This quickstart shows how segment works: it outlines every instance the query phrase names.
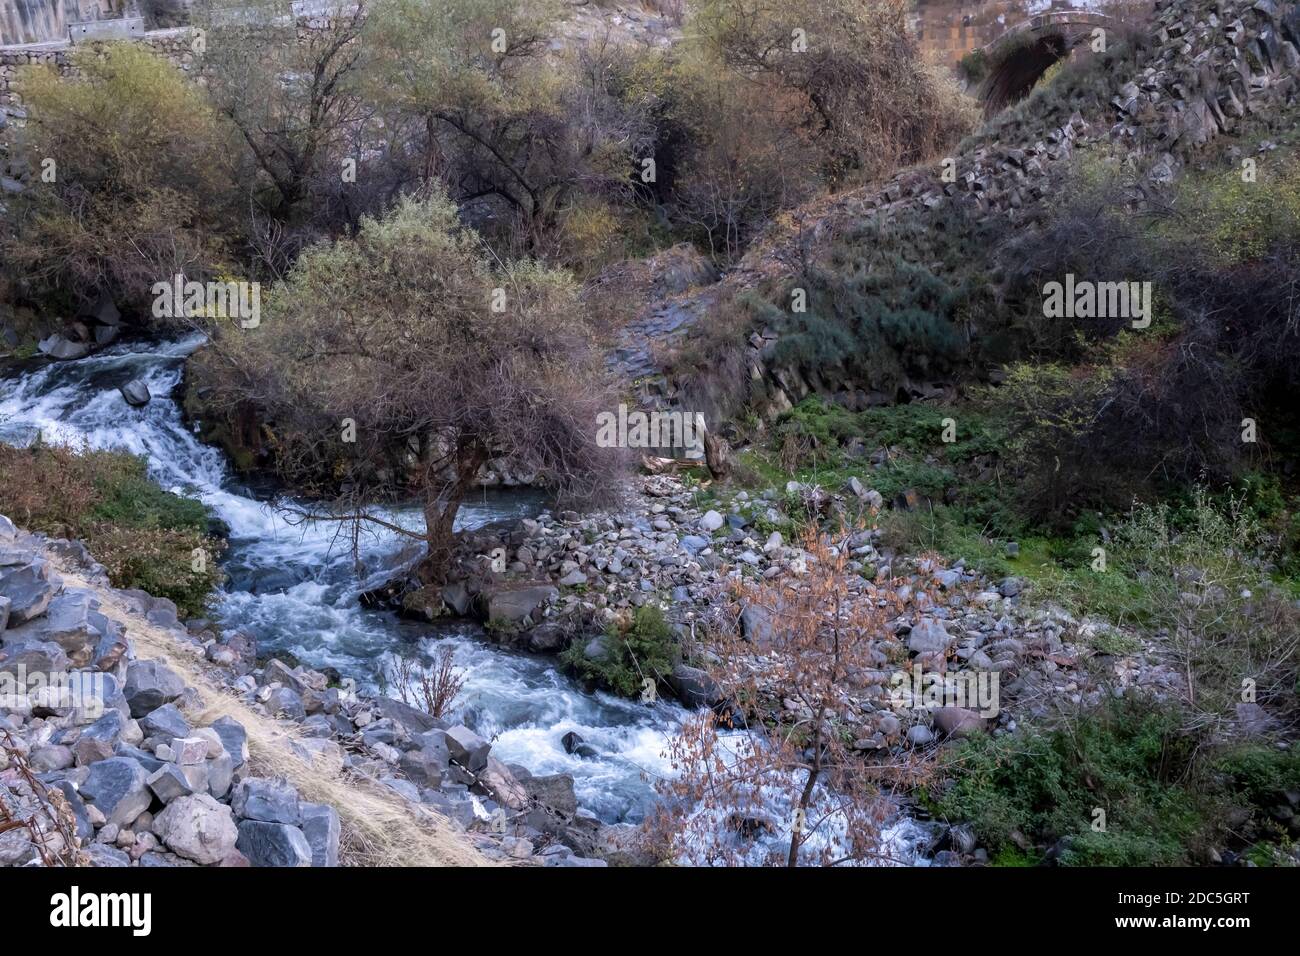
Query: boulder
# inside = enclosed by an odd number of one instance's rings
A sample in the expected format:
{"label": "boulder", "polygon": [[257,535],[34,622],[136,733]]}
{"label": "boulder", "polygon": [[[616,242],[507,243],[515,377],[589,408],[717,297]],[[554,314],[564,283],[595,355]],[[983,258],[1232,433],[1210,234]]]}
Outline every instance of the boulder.
{"label": "boulder", "polygon": [[315,867],[335,867],[339,865],[340,820],[337,812],[333,807],[322,804],[303,803],[301,807],[302,817],[301,829],[311,849],[311,865]]}
{"label": "boulder", "polygon": [[0,651],[0,672],[16,675],[20,673],[59,673],[67,671],[69,664],[66,654],[60,646],[52,642],[32,640],[16,640],[6,639],[4,646]]}
{"label": "boulder", "polygon": [[472,773],[476,773],[485,768],[489,758],[490,744],[464,725],[458,725],[446,731],[446,742],[451,759]]}
{"label": "boulder", "polygon": [[272,691],[265,703],[268,710],[273,716],[282,716],[294,720],[303,720],[306,716],[306,711],[301,695],[291,688],[286,686],[282,686]]}
{"label": "boulder", "polygon": [[542,808],[567,818],[576,816],[578,806],[574,788],[574,779],[568,773],[542,776],[532,776],[521,781],[521,785],[533,803]]}
{"label": "boulder", "polygon": [[126,720],[118,710],[110,710],[101,718],[83,730],[72,749],[78,766],[86,766],[110,758],[113,754],[117,742],[125,730]]}
{"label": "boulder", "polygon": [[152,794],[147,785],[148,774],[143,766],[135,760],[119,756],[94,762],[80,790],[83,800],[101,812],[109,823],[125,826],[130,823],[141,813],[148,809],[152,801]]}
{"label": "boulder", "polygon": [[487,601],[487,621],[509,624],[520,623],[530,618],[536,620],[541,608],[548,603],[557,599],[559,595],[558,589],[551,585],[542,585],[494,591]]}
{"label": "boulder", "polygon": [[312,865],[313,851],[303,831],[297,827],[281,823],[273,823],[256,820],[244,820],[239,826],[236,847],[248,860],[251,865],[265,867],[308,867]]}
{"label": "boulder", "polygon": [[45,612],[54,596],[56,589],[48,562],[41,558],[35,558],[30,563],[0,567],[0,595],[8,599],[10,604],[7,626],[11,628],[27,623]]}
{"label": "boulder", "polygon": [[982,718],[974,711],[958,707],[941,707],[934,710],[931,715],[934,726],[946,736],[963,737],[985,728],[986,720]]}
{"label": "boulder", "polygon": [[929,618],[924,618],[913,626],[912,630],[908,636],[908,650],[915,654],[936,653],[946,653],[953,641],[942,622],[938,620]]}
{"label": "boulder", "polygon": [[302,820],[299,796],[296,790],[288,784],[264,778],[249,777],[243,780],[236,786],[232,798],[231,805],[236,816],[242,819],[295,826]]}
{"label": "boulder", "polygon": [[226,858],[234,848],[243,833],[237,828],[230,808],[218,802],[207,794],[195,794],[174,798],[154,820],[153,831],[172,852],[203,865],[215,864]]}
{"label": "boulder", "polygon": [[166,741],[176,738],[189,736],[191,727],[174,704],[168,703],[156,709],[139,719],[140,726],[146,737],[156,737]]}
{"label": "boulder", "polygon": [[228,716],[223,716],[212,723],[211,727],[218,735],[225,750],[230,756],[236,769],[243,765],[248,758],[247,733],[245,729],[239,722]]}
{"label": "boulder", "polygon": [[177,699],[185,689],[184,681],[166,666],[154,660],[139,660],[128,663],[126,678],[123,690],[132,718],[140,718]]}
{"label": "boulder", "polygon": [[720,699],[719,689],[715,681],[702,669],[678,663],[667,678],[667,682],[680,702],[688,708],[706,707],[711,706]]}
{"label": "boulder", "polygon": [[445,723],[423,711],[390,697],[380,697],[373,703],[381,718],[385,718],[400,726],[407,734],[413,735],[424,733],[431,730],[445,728]]}
{"label": "boulder", "polygon": [[444,746],[440,751],[435,748],[421,748],[409,751],[402,756],[399,762],[399,767],[410,780],[422,787],[436,789],[441,786],[443,776],[448,767],[448,749]]}
{"label": "boulder", "polygon": [[499,804],[513,810],[524,810],[528,804],[528,793],[505,764],[493,757],[489,756],[485,767],[477,773],[478,786]]}
{"label": "boulder", "polygon": [[127,404],[133,407],[142,407],[148,404],[152,396],[146,383],[139,379],[134,379],[118,387],[119,391]]}
{"label": "boulder", "polygon": [[697,526],[703,532],[709,534],[721,528],[725,522],[725,517],[715,510],[708,510],[700,519]]}
{"label": "boulder", "polygon": [[90,346],[85,343],[73,342],[61,334],[55,333],[38,342],[38,348],[41,353],[54,360],[74,360],[83,358],[89,354]]}
{"label": "boulder", "polygon": [[92,662],[97,647],[107,627],[107,619],[97,611],[97,602],[88,591],[76,591],[60,594],[50,600],[43,616],[32,619],[11,633],[14,638],[54,642],[64,649],[72,668],[84,667]]}
{"label": "boulder", "polygon": [[161,802],[166,805],[179,798],[190,796],[194,791],[181,767],[173,763],[165,763],[149,777],[147,783],[150,789]]}

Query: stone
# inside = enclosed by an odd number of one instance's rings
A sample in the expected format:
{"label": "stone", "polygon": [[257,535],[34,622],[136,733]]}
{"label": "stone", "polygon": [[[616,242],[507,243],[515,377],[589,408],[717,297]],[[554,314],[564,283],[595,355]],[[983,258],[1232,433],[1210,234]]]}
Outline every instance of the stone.
{"label": "stone", "polygon": [[445,728],[445,723],[423,711],[390,697],[382,697],[373,702],[380,716],[398,725],[408,734],[419,734],[432,730]]}
{"label": "stone", "polygon": [[450,758],[472,773],[476,773],[485,768],[489,758],[490,744],[463,724],[447,729],[445,737]]}
{"label": "stone", "polygon": [[272,691],[270,695],[265,702],[267,709],[273,716],[284,717],[294,720],[301,720],[306,718],[306,711],[301,695],[290,687],[282,686]]}
{"label": "stone", "polygon": [[125,757],[116,756],[98,761],[91,765],[90,771],[80,789],[83,799],[104,814],[107,821],[122,826],[127,825],[141,813],[148,809],[152,801],[152,794],[147,785],[148,774],[139,762]]}
{"label": "stone", "polygon": [[8,597],[0,596],[0,632],[4,631],[8,625],[9,616],[12,603]]}
{"label": "stone", "polygon": [[444,746],[440,751],[434,748],[421,748],[406,752],[399,760],[399,769],[413,782],[420,786],[435,789],[441,786],[443,776],[448,768],[448,749]]}
{"label": "stone", "polygon": [[709,510],[700,518],[697,526],[702,531],[709,534],[721,528],[725,522],[725,517],[715,510]]}
{"label": "stone", "polygon": [[229,792],[233,781],[234,765],[233,760],[229,754],[223,751],[221,755],[206,764],[209,794],[218,799],[224,799]]}
{"label": "stone", "polygon": [[243,780],[236,786],[232,798],[231,805],[236,817],[270,823],[297,825],[302,817],[298,792],[288,784],[264,778],[250,777]]}
{"label": "stone", "polygon": [[1022,579],[1014,577],[1007,577],[1000,582],[998,586],[999,593],[1004,597],[1013,597],[1019,595],[1023,588],[1023,583]]}
{"label": "stone", "polygon": [[576,732],[570,731],[563,735],[561,739],[561,744],[566,753],[586,758],[599,756],[598,750],[584,742],[583,738]]}
{"label": "stone", "polygon": [[64,770],[73,766],[74,760],[74,751],[67,746],[55,744],[50,744],[32,749],[29,759],[30,768],[38,773],[44,773]]}
{"label": "stone", "polygon": [[151,660],[138,660],[128,663],[126,677],[122,690],[130,710],[130,716],[138,719],[177,699],[185,689],[185,683],[176,673],[157,661]]}
{"label": "stone", "polygon": [[118,710],[110,710],[101,718],[82,730],[81,734],[72,749],[78,766],[86,766],[113,756],[116,744],[126,729],[126,720]]}
{"label": "stone", "polygon": [[574,570],[558,580],[558,584],[562,586],[571,587],[585,585],[589,582],[587,576],[581,570]]}
{"label": "stone", "polygon": [[236,846],[247,858],[251,865],[265,867],[310,867],[313,861],[313,851],[303,831],[297,827],[281,823],[274,823],[249,819],[239,824]]}
{"label": "stone", "polygon": [[146,737],[156,737],[166,742],[178,737],[183,738],[189,736],[191,728],[175,704],[168,703],[148,713],[139,719],[140,726]]}
{"label": "stone", "polygon": [[0,567],[0,595],[9,600],[8,627],[13,628],[31,621],[46,611],[54,597],[56,588],[51,579],[51,570],[48,562],[40,558],[34,558],[31,562],[14,566]]}
{"label": "stone", "polygon": [[241,767],[248,758],[247,733],[245,729],[238,721],[228,716],[223,716],[212,723],[211,727],[218,735],[227,754],[231,757],[235,769]]}
{"label": "stone", "polygon": [[73,342],[61,334],[55,332],[38,342],[38,350],[51,359],[63,361],[81,359],[88,355],[91,347],[85,343]]}
{"label": "stone", "polygon": [[574,778],[568,774],[557,774],[553,775],[533,776],[521,781],[521,785],[533,803],[551,812],[559,814],[566,818],[572,818],[577,814],[578,805],[574,788]]}
{"label": "stone", "polygon": [[720,697],[718,686],[711,676],[704,670],[683,664],[676,664],[667,678],[667,682],[680,702],[688,708],[708,707],[717,702]]}
{"label": "stone", "polygon": [[189,796],[194,793],[194,789],[179,765],[172,763],[164,764],[148,778],[147,783],[150,789],[161,802],[166,805],[179,798]]}
{"label": "stone", "polygon": [[954,707],[941,707],[934,710],[931,715],[934,726],[946,736],[964,737],[985,728],[986,721],[975,712],[964,708]]}
{"label": "stone", "polygon": [[931,730],[923,725],[918,724],[911,727],[907,732],[906,737],[909,743],[913,746],[923,746],[933,741],[934,735]]}
{"label": "stone", "polygon": [[153,832],[167,847],[180,856],[200,864],[208,865],[217,863],[227,857],[236,846],[242,832],[236,825],[230,808],[220,803],[207,794],[195,794],[176,797],[154,819]]}
{"label": "stone", "polygon": [[909,635],[907,645],[910,652],[917,654],[935,653],[939,654],[946,653],[953,641],[942,622],[931,618],[923,618],[914,625]]}
{"label": "stone", "polygon": [[495,591],[487,600],[487,618],[489,622],[518,623],[530,618],[537,619],[535,616],[544,605],[559,598],[559,590],[553,586],[546,585]]}
{"label": "stone", "polygon": [[702,535],[686,535],[680,541],[681,547],[693,555],[711,546],[712,540]]}
{"label": "stone", "polygon": [[152,396],[146,383],[139,379],[134,379],[118,387],[119,391],[127,404],[133,407],[142,407],[148,404]]}
{"label": "stone", "polygon": [[185,738],[177,737],[172,739],[169,745],[171,753],[171,762],[181,766],[192,766],[201,764],[207,759],[208,747],[208,741],[202,737],[190,736]]}
{"label": "stone", "polygon": [[52,642],[29,639],[23,640],[6,639],[4,647],[0,649],[0,671],[11,675],[41,673],[48,674],[68,671],[69,664],[66,654],[60,646]]}
{"label": "stone", "polygon": [[322,804],[302,803],[301,808],[302,821],[301,828],[311,849],[311,865],[315,867],[335,867],[339,864],[340,820],[338,813],[333,807]]}
{"label": "stone", "polygon": [[493,757],[488,756],[486,765],[477,775],[478,785],[499,804],[513,810],[524,810],[528,804],[528,793],[505,764]]}

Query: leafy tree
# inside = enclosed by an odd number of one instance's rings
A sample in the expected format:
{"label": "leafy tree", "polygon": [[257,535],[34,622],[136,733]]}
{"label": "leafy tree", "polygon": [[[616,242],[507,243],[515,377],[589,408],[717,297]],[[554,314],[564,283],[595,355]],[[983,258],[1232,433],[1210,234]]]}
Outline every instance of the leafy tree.
{"label": "leafy tree", "polygon": [[[279,469],[310,492],[332,495],[332,506],[318,516],[378,524],[427,545],[421,575],[430,583],[446,574],[458,507],[489,457],[507,457],[555,487],[562,497],[589,503],[612,491],[615,463],[595,444],[597,411],[610,405],[602,390],[603,366],[578,311],[572,281],[529,260],[496,264],[476,234],[460,226],[454,205],[439,194],[427,200],[405,199],[383,219],[363,218],[357,235],[308,248],[285,281],[273,290],[259,329],[220,328],[214,344],[225,375],[214,401],[233,407],[245,402],[260,410],[274,432]],[[425,528],[411,531],[375,507],[414,495],[421,502]]]}
{"label": "leafy tree", "polygon": [[179,273],[194,276],[216,267],[224,255],[223,236],[232,224],[237,150],[231,132],[197,89],[172,65],[134,44],[108,44],[101,54],[73,52],[78,79],[61,78],[51,67],[29,67],[22,82],[31,120],[25,131],[24,151],[33,186],[14,207],[14,232],[4,251],[29,283],[86,301],[105,292],[127,307],[146,308],[153,284]]}

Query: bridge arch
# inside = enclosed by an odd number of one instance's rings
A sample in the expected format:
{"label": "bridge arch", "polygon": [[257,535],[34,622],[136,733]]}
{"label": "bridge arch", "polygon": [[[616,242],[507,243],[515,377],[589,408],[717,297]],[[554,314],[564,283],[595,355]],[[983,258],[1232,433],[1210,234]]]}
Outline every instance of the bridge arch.
{"label": "bridge arch", "polygon": [[1049,68],[1066,57],[1076,48],[1092,39],[1094,30],[1107,28],[1114,23],[1113,18],[1105,14],[1086,10],[1059,10],[1041,14],[1009,29],[982,50],[988,69],[978,92],[986,115],[991,115],[1026,96]]}

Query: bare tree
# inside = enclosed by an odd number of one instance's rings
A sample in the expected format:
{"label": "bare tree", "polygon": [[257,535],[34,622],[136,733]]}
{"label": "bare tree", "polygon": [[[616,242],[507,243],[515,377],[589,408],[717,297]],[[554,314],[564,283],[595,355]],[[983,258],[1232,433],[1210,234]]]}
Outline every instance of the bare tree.
{"label": "bare tree", "polygon": [[782,848],[762,861],[793,866],[810,861],[826,866],[880,857],[879,830],[891,809],[887,794],[892,785],[915,777],[920,768],[903,763],[868,764],[853,748],[848,730],[877,663],[875,645],[890,638],[886,626],[901,610],[893,590],[866,584],[848,568],[849,548],[819,535],[807,538],[808,573],[738,587],[737,598],[750,609],[752,624],[747,635],[726,627],[707,645],[708,656],[718,661],[712,672],[731,705],[725,718],[709,711],[687,723],[669,750],[678,775],[659,784],[664,801],[648,825],[651,841],[710,863],[755,862],[751,840],[761,832]]}

